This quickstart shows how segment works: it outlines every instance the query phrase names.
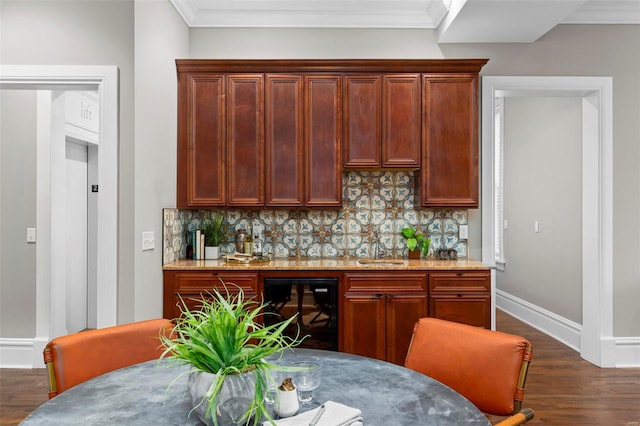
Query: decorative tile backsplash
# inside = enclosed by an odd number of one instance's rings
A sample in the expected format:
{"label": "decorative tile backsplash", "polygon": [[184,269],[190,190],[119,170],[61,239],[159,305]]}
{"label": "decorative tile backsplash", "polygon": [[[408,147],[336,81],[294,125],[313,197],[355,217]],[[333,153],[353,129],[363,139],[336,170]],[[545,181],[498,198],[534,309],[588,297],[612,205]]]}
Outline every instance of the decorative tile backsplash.
{"label": "decorative tile backsplash", "polygon": [[[441,248],[455,248],[459,257],[467,257],[467,240],[458,240],[458,225],[467,224],[467,210],[429,209],[416,209],[414,205],[414,176],[412,172],[357,171],[345,173],[343,181],[343,208],[335,210],[219,210],[225,215],[228,225],[226,242],[222,249],[224,253],[234,252],[235,230],[241,227],[247,228],[260,223],[264,228],[264,253],[270,253],[277,257],[308,257],[315,258],[352,257],[368,257],[373,255],[373,245],[377,235],[384,247],[386,256],[399,257],[406,256],[405,238],[399,233],[401,229],[409,224],[417,228],[418,232],[428,233],[431,240],[431,251]],[[203,220],[208,219],[215,210],[191,210],[163,209],[163,265],[185,257],[189,232],[199,227]]]}

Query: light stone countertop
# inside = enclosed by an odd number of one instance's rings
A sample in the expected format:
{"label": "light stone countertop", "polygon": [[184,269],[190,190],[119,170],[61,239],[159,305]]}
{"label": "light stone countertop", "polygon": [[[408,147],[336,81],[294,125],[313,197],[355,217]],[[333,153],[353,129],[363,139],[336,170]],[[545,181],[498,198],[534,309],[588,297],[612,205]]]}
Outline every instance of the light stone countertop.
{"label": "light stone countertop", "polygon": [[468,259],[451,260],[409,259],[390,259],[390,262],[384,263],[364,264],[360,263],[358,258],[326,258],[320,259],[298,258],[276,258],[266,262],[247,263],[227,262],[223,260],[197,260],[183,259],[163,266],[163,270],[167,271],[176,270],[216,270],[281,271],[332,270],[344,271],[348,270],[355,271],[385,270],[406,271],[451,270],[489,270],[481,261]]}

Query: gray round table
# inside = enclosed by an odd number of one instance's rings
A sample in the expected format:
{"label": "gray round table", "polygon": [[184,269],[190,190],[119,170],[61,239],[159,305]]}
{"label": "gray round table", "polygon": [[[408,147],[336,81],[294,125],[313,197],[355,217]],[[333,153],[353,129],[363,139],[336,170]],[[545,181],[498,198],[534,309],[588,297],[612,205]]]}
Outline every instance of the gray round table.
{"label": "gray round table", "polygon": [[[307,360],[322,364],[322,384],[313,393],[314,406],[302,407],[303,411],[330,400],[360,409],[366,426],[462,425],[467,424],[490,425],[485,416],[465,398],[450,388],[433,379],[403,367],[374,359],[336,352],[306,349],[297,349],[295,353],[287,352],[279,362]],[[26,426],[33,425],[197,425],[201,424],[195,415],[188,417],[191,406],[186,388],[187,374],[182,375],[167,391],[168,385],[189,368],[165,362],[149,361],[102,375],[66,391],[45,403],[29,415],[21,424]]]}

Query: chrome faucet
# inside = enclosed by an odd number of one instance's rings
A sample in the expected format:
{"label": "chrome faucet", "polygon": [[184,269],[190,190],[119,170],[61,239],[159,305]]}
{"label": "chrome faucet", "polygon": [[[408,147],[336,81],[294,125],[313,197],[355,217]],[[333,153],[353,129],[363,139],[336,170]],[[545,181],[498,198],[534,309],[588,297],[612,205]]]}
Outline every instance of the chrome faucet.
{"label": "chrome faucet", "polygon": [[380,239],[377,233],[374,237],[373,245],[374,251],[374,259],[382,259],[385,255],[386,254],[384,248]]}

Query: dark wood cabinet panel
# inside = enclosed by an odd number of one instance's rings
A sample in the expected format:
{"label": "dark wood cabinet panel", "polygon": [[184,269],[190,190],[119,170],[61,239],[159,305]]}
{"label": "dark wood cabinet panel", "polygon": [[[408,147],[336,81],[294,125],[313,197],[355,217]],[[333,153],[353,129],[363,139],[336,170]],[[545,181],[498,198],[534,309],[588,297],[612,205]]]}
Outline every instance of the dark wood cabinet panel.
{"label": "dark wood cabinet panel", "polygon": [[483,327],[489,329],[491,328],[491,280],[489,271],[439,271],[429,273],[429,316],[452,321]]}
{"label": "dark wood cabinet panel", "polygon": [[305,100],[305,146],[306,152],[305,171],[306,207],[340,207],[342,203],[342,185],[341,150],[342,130],[341,107],[341,75],[307,75],[304,80],[306,93]]}
{"label": "dark wood cabinet panel", "polygon": [[403,365],[406,357],[415,323],[421,318],[426,317],[428,313],[427,304],[427,294],[394,294],[386,296],[386,360],[399,365]]}
{"label": "dark wood cabinet panel", "polygon": [[266,121],[266,155],[265,159],[266,177],[266,206],[303,206],[305,201],[304,197],[303,150],[304,146],[303,131],[303,80],[301,75],[281,74],[267,74],[266,79],[265,109]]}
{"label": "dark wood cabinet panel", "polygon": [[375,294],[354,294],[346,293],[344,300],[344,309],[342,325],[343,337],[343,344],[342,351],[345,352],[378,359],[386,360],[386,326],[385,311],[386,301],[383,295]]}
{"label": "dark wood cabinet panel", "polygon": [[213,206],[223,206],[226,201],[226,159],[225,106],[224,102],[225,84],[225,76],[221,74],[210,74],[202,75],[180,74],[179,79],[178,152],[178,173],[177,208]]}
{"label": "dark wood cabinet panel", "polygon": [[181,313],[182,300],[191,309],[196,308],[201,305],[199,301],[206,297],[215,289],[224,294],[228,291],[230,293],[237,293],[241,288],[247,298],[255,297],[258,293],[258,272],[240,272],[197,270],[163,271],[164,290],[163,301],[163,318],[177,318]]}
{"label": "dark wood cabinet panel", "polygon": [[381,94],[382,76],[377,74],[367,75],[344,75],[344,94],[343,98],[344,118],[344,167],[381,167],[380,134]]}
{"label": "dark wood cabinet panel", "polygon": [[464,207],[473,208],[478,207],[479,200],[478,161],[478,116],[477,75],[423,75],[423,155],[420,175],[421,189],[420,202],[422,206]]}
{"label": "dark wood cabinet panel", "polygon": [[419,318],[428,316],[427,272],[406,272],[389,274],[389,272],[344,272],[343,279],[345,292],[344,339],[343,351],[376,358],[403,365],[411,338],[413,327]]}
{"label": "dark wood cabinet panel", "polygon": [[381,146],[383,167],[420,167],[421,142],[421,87],[420,74],[395,74],[383,76],[382,125],[382,133]]}
{"label": "dark wood cabinet panel", "polygon": [[228,193],[227,206],[241,206],[258,207],[264,205],[264,78],[262,74],[229,74],[227,88],[227,105],[228,123],[227,127],[228,147],[227,163],[228,173]]}
{"label": "dark wood cabinet panel", "polygon": [[424,272],[406,272],[390,275],[389,272],[345,272],[345,287],[347,292],[367,292],[371,293],[382,292],[404,293],[427,292],[427,274]]}
{"label": "dark wood cabinet panel", "polygon": [[431,318],[432,317],[450,321],[458,322],[489,329],[491,328],[490,295],[484,294],[471,295],[459,293],[460,294],[434,294],[430,295],[429,308]]}

